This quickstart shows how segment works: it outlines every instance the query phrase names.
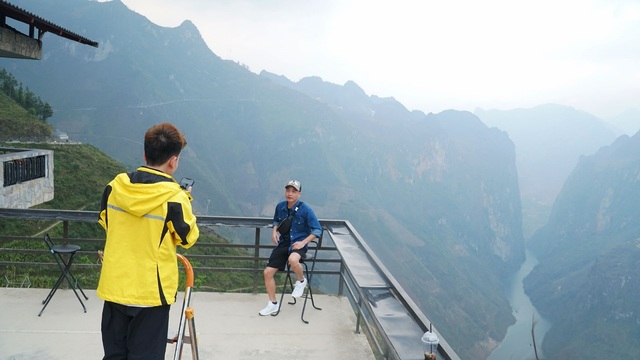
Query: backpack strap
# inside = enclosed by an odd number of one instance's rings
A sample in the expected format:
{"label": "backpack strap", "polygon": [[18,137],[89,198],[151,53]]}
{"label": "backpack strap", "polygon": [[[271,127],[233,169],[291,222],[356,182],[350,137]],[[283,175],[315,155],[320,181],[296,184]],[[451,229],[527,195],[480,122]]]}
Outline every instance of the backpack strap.
{"label": "backpack strap", "polygon": [[303,205],[303,202],[300,201],[297,207],[296,205],[293,210],[294,210],[293,214],[289,215],[291,216],[295,216],[300,207]]}

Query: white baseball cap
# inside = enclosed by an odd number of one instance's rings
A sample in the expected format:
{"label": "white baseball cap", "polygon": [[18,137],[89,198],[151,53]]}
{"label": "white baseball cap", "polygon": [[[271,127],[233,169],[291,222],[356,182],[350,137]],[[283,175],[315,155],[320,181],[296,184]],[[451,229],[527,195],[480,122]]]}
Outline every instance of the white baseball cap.
{"label": "white baseball cap", "polygon": [[297,180],[291,180],[285,185],[285,189],[286,188],[290,186],[294,187],[297,191],[301,191],[301,185],[299,181]]}

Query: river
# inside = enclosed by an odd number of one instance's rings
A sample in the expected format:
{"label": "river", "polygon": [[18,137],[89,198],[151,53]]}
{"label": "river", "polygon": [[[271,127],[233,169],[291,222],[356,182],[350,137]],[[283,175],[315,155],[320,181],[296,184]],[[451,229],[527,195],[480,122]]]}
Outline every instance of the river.
{"label": "river", "polygon": [[526,259],[517,273],[513,275],[507,296],[513,310],[513,314],[516,318],[516,322],[508,328],[506,336],[499,346],[491,353],[487,360],[536,360],[531,333],[532,318],[536,320],[535,332],[536,346],[538,350],[538,356],[541,360],[544,357],[541,348],[543,338],[551,326],[550,322],[542,318],[531,302],[529,298],[524,291],[523,280],[532,270],[538,263],[537,258],[527,250],[526,253]]}

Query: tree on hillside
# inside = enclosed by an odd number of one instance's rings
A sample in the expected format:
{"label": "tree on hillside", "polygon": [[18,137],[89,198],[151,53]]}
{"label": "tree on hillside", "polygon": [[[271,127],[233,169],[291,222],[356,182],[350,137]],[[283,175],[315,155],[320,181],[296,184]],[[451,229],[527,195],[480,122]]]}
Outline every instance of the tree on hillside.
{"label": "tree on hillside", "polygon": [[2,85],[2,90],[9,96],[13,98],[15,97],[15,89],[17,88],[18,84],[16,80],[11,74],[7,73],[5,69],[0,70],[0,82]]}
{"label": "tree on hillside", "polygon": [[50,105],[45,102],[28,88],[23,89],[22,83],[18,83],[14,76],[4,69],[0,69],[0,89],[20,105],[36,117],[44,122],[53,115],[53,111]]}
{"label": "tree on hillside", "polygon": [[41,103],[39,104],[39,108],[37,112],[39,115],[40,113],[40,118],[41,120],[46,122],[46,119],[50,118],[53,114],[53,110],[49,103]]}

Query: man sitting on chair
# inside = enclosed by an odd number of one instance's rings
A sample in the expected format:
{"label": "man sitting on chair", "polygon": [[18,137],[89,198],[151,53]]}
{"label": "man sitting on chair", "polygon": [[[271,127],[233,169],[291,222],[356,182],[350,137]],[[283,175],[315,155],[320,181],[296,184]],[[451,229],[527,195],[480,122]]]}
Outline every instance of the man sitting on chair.
{"label": "man sitting on chair", "polygon": [[272,240],[276,245],[271,254],[267,266],[263,271],[265,286],[269,299],[267,306],[258,312],[261,316],[267,316],[278,312],[279,304],[276,298],[276,286],[274,277],[278,270],[283,271],[288,261],[297,278],[292,294],[294,298],[300,297],[307,285],[307,280],[304,276],[303,269],[300,261],[306,254],[308,248],[307,244],[322,235],[322,229],[318,220],[311,207],[299,200],[301,193],[301,183],[296,180],[291,180],[285,186],[285,200],[276,205],[273,221]]}

